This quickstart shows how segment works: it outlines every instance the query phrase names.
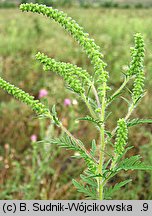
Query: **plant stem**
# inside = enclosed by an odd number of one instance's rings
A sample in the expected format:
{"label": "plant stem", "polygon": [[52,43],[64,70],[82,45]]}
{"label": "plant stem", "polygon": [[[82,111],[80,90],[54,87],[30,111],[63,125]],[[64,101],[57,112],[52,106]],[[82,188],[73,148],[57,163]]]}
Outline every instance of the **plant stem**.
{"label": "plant stem", "polygon": [[[60,121],[60,125],[59,126],[63,132],[65,132],[77,145],[77,146],[83,150],[87,156],[97,164],[98,164],[98,161],[88,152],[86,148],[82,145],[81,144],[69,131],[65,128],[61,122]],[[52,122],[53,118],[51,114],[48,114],[48,117]]]}
{"label": "plant stem", "polygon": [[72,140],[76,143],[78,147],[82,149],[88,157],[96,163],[98,164],[98,161],[88,152],[86,148],[82,145],[81,144],[67,129],[62,125],[62,122],[60,126],[60,127]]}
{"label": "plant stem", "polygon": [[95,113],[89,103],[85,95],[82,95],[82,97],[87,107],[90,112],[91,116],[95,119],[97,119],[97,117]]}
{"label": "plant stem", "polygon": [[[129,118],[133,111],[135,107],[135,105],[136,104],[132,103],[128,110],[128,112],[125,118],[126,121],[128,118]],[[114,159],[111,164],[110,169],[111,170],[115,167],[117,159],[115,156]],[[112,131],[111,135],[112,133],[112,135],[111,139],[113,137],[117,129],[117,127]],[[111,175],[106,178],[107,179],[106,182],[111,178],[108,178],[112,175],[110,174]],[[106,141],[107,143],[107,140]]]}
{"label": "plant stem", "polygon": [[93,83],[92,85],[92,90],[94,94],[95,98],[97,102],[98,108],[102,107],[101,106],[100,102],[97,91]]}
{"label": "plant stem", "polygon": [[114,97],[115,97],[119,94],[121,93],[121,92],[129,81],[130,79],[130,77],[128,76],[126,76],[124,81],[120,87],[119,86],[119,90],[118,88],[117,90],[110,98],[107,104],[107,106],[110,104]]}
{"label": "plant stem", "polygon": [[128,110],[128,112],[125,118],[125,120],[129,120],[128,119],[132,113],[135,107],[135,105],[136,104],[132,103]]}
{"label": "plant stem", "polygon": [[99,159],[98,172],[100,175],[98,184],[99,194],[99,199],[102,200],[103,200],[103,188],[102,181],[103,181],[102,177],[102,173],[104,158],[105,141],[105,136],[104,138],[105,130],[104,132],[105,128],[104,124],[105,116],[106,100],[106,83],[103,83],[103,95],[102,100],[101,115],[101,121],[103,122],[100,129],[100,136],[101,140],[100,149],[100,154]]}
{"label": "plant stem", "polygon": [[[129,120],[128,119],[134,110],[135,106],[135,105],[136,104],[132,103],[128,110],[128,112],[125,118],[125,120]],[[117,129],[117,127],[115,127],[111,133],[111,135],[110,139],[113,138]],[[106,144],[108,140],[106,138]]]}

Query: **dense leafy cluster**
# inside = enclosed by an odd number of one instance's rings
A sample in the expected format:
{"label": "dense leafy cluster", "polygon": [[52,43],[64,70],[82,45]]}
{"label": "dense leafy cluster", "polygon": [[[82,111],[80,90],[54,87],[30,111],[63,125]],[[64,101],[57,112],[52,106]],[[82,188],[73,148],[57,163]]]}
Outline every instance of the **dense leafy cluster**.
{"label": "dense leafy cluster", "polygon": [[23,102],[33,109],[38,115],[46,115],[46,117],[50,113],[48,108],[37,100],[34,100],[34,97],[29,95],[30,94],[26,93],[22,90],[16,87],[8,82],[7,82],[1,78],[0,79],[0,87],[4,90],[9,94],[10,94],[22,102]]}
{"label": "dense leafy cluster", "polygon": [[76,92],[81,94],[82,93],[85,91],[84,87],[86,86],[84,85],[89,85],[91,82],[91,77],[86,71],[75,65],[69,63],[59,62],[55,61],[55,60],[48,57],[42,53],[41,55],[40,51],[36,56],[36,57],[44,66],[44,70],[47,71],[54,71],[64,78],[64,79],[70,87],[72,89]]}
{"label": "dense leafy cluster", "polygon": [[119,119],[117,125],[117,132],[115,146],[115,153],[117,156],[121,155],[124,151],[124,149],[127,143],[128,137],[128,132],[127,125],[125,119],[121,118],[123,119]]}

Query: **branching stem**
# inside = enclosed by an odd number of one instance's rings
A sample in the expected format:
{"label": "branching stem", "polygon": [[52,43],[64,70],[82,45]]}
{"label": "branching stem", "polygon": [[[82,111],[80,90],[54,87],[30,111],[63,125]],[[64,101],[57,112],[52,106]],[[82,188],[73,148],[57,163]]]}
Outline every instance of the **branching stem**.
{"label": "branching stem", "polygon": [[[98,163],[98,161],[88,152],[86,148],[82,145],[81,144],[69,131],[65,128],[61,122],[60,121],[60,125],[59,126],[63,132],[67,134],[77,145],[77,146],[83,150],[89,158],[95,162],[97,165]],[[49,114],[48,117],[52,122],[53,118],[51,114]]]}
{"label": "branching stem", "polygon": [[81,144],[67,129],[61,124],[60,127],[62,130],[64,132],[76,143],[78,147],[82,149],[88,157],[96,163],[98,163],[98,161],[88,152],[86,148],[82,145]]}
{"label": "branching stem", "polygon": [[98,172],[101,176],[100,175],[98,184],[99,190],[99,199],[102,200],[103,200],[103,188],[102,181],[103,181],[102,177],[102,173],[104,158],[105,142],[105,136],[104,138],[105,132],[105,126],[104,124],[105,116],[106,100],[106,83],[103,83],[103,95],[102,99],[101,116],[101,120],[103,123],[101,126],[100,131],[100,137],[101,141],[100,148],[100,154],[99,159]]}
{"label": "branching stem", "polygon": [[92,90],[94,94],[98,107],[99,108],[101,108],[100,100],[99,99],[97,91],[93,83],[92,88]]}
{"label": "branching stem", "polygon": [[86,105],[91,115],[94,119],[97,119],[96,113],[94,111],[88,101],[85,95],[83,93],[82,98]]}
{"label": "branching stem", "polygon": [[114,98],[121,93],[121,92],[125,87],[131,78],[129,77],[131,76],[126,76],[124,81],[120,87],[119,86],[119,90],[118,88],[115,93],[111,96],[107,104],[107,106],[110,104],[113,99]]}
{"label": "branching stem", "polygon": [[[125,120],[129,120],[128,119],[132,113],[136,105],[133,103],[132,103],[129,108],[128,111],[127,116],[126,114]],[[117,158],[113,157],[115,158],[112,162],[110,168],[110,170],[114,170],[112,169],[114,168],[116,164]],[[103,182],[103,187],[105,183],[106,184],[107,181],[112,177],[111,174],[110,175],[106,177],[106,181]],[[116,131],[117,131],[117,127],[112,131],[111,135],[112,133],[112,137],[111,138],[114,136]],[[107,144],[107,139],[106,142]]]}

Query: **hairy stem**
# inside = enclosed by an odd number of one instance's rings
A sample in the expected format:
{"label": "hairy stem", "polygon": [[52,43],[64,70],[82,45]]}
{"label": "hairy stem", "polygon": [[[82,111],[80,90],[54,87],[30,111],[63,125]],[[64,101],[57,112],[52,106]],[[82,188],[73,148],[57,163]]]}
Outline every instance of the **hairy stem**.
{"label": "hairy stem", "polygon": [[98,107],[99,109],[101,106],[100,102],[97,91],[94,85],[92,85],[92,90],[94,94]]}
{"label": "hairy stem", "polygon": [[120,87],[119,86],[119,90],[118,88],[115,93],[111,96],[107,104],[107,106],[110,104],[113,99],[114,98],[121,93],[121,92],[125,87],[129,81],[130,79],[130,77],[128,76],[126,76],[124,81]]}
{"label": "hairy stem", "polygon": [[78,147],[82,149],[88,157],[96,163],[98,163],[98,161],[88,152],[86,148],[82,145],[81,144],[67,129],[61,124],[60,127],[62,130],[64,132],[76,143]]}
{"label": "hairy stem", "polygon": [[[136,104],[132,103],[128,110],[128,112],[125,118],[125,120],[129,120],[128,119],[132,113],[135,107],[135,105]],[[118,158],[114,156],[114,161],[113,159],[110,167],[110,170],[114,170],[113,169],[116,165],[117,159]],[[112,131],[111,135],[112,133],[112,137],[111,138],[114,136],[116,131],[117,131],[117,127]],[[111,175],[106,178],[108,180],[110,176],[112,175],[110,174]],[[107,140],[106,141],[107,143]]]}
{"label": "hairy stem", "polygon": [[100,154],[99,159],[98,172],[100,175],[98,184],[99,194],[99,199],[102,200],[103,200],[103,187],[102,183],[103,179],[102,177],[102,173],[104,158],[105,141],[105,136],[104,138],[105,132],[105,128],[104,124],[105,116],[106,100],[106,83],[103,83],[103,95],[102,99],[101,116],[101,121],[103,122],[102,125],[100,129],[100,137],[101,141],[100,148]]}
{"label": "hairy stem", "polygon": [[94,111],[88,101],[85,95],[82,95],[82,98],[86,105],[91,115],[94,119],[97,119],[96,113]]}
{"label": "hairy stem", "polygon": [[[125,120],[129,120],[128,119],[134,110],[136,105],[133,103],[132,103],[129,108],[127,114],[125,118]],[[111,135],[110,139],[113,138],[117,129],[117,127],[115,127],[111,133]],[[108,139],[106,139],[106,144],[108,141]]]}
{"label": "hairy stem", "polygon": [[133,103],[132,103],[128,110],[128,112],[125,118],[125,120],[129,120],[128,119],[132,113],[136,105]]}
{"label": "hairy stem", "polygon": [[[60,122],[59,126],[63,132],[67,134],[77,145],[77,146],[83,150],[89,158],[95,162],[97,165],[98,163],[98,161],[88,152],[86,148],[82,145],[81,144],[69,131],[65,128],[61,122]],[[51,121],[53,120],[53,118],[51,114],[48,115],[48,116]]]}

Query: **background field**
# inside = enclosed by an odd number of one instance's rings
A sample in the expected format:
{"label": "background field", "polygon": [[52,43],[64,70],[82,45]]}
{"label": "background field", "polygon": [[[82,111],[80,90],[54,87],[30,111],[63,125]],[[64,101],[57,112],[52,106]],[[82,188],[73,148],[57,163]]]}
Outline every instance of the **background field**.
{"label": "background field", "polygon": [[[35,59],[35,54],[39,51],[43,52],[55,59],[73,63],[86,69],[92,73],[92,68],[89,61],[86,56],[68,34],[55,23],[39,15],[34,15],[25,13],[21,13],[18,9],[0,9],[0,76],[35,96],[37,99],[39,90],[45,88],[50,92],[47,97],[50,108],[54,104],[56,104],[59,115],[65,124],[75,135],[83,140],[89,149],[90,143],[94,136],[98,137],[93,127],[85,123],[78,124],[72,120],[88,112],[81,101],[64,88],[64,84],[61,79],[52,73],[44,73],[42,67]],[[37,151],[41,162],[46,156],[45,151],[47,147],[47,155],[48,159],[41,166],[40,172],[34,178],[34,174],[40,165],[34,167],[32,159],[34,153],[30,138],[31,134],[36,134],[40,142],[45,136],[54,137],[61,135],[60,129],[52,127],[48,129],[49,122],[38,120],[29,108],[13,99],[0,89],[0,199],[79,199],[83,198],[71,185],[71,178],[79,179],[80,172],[85,168],[82,161],[71,158],[72,152],[68,152],[58,149],[56,146],[43,143],[37,143],[38,147]],[[152,19],[152,9],[135,9],[77,8],[71,7],[69,8],[60,8],[78,21],[90,35],[95,39],[97,44],[101,46],[101,50],[104,54],[110,74],[110,85],[113,90],[117,89],[121,83],[123,79],[122,73],[130,61],[130,46],[133,46],[133,34],[140,31],[144,36],[146,47],[145,69],[146,75],[146,95],[135,112],[132,117],[148,118],[152,118]],[[133,183],[126,187],[121,192],[114,195],[114,199],[152,199],[152,174],[148,172],[140,172],[123,173],[115,178],[111,184],[122,179],[127,179],[130,175],[133,179]],[[141,153],[145,162],[152,163],[152,126],[146,125],[141,127],[136,127],[130,130],[130,140],[129,145],[134,145],[135,147],[130,154],[137,153]],[[127,103],[122,99],[118,99],[110,108],[112,112],[107,127],[111,128],[115,126],[117,118],[122,116],[127,110]],[[64,106],[64,98],[77,99],[79,105]]]}

